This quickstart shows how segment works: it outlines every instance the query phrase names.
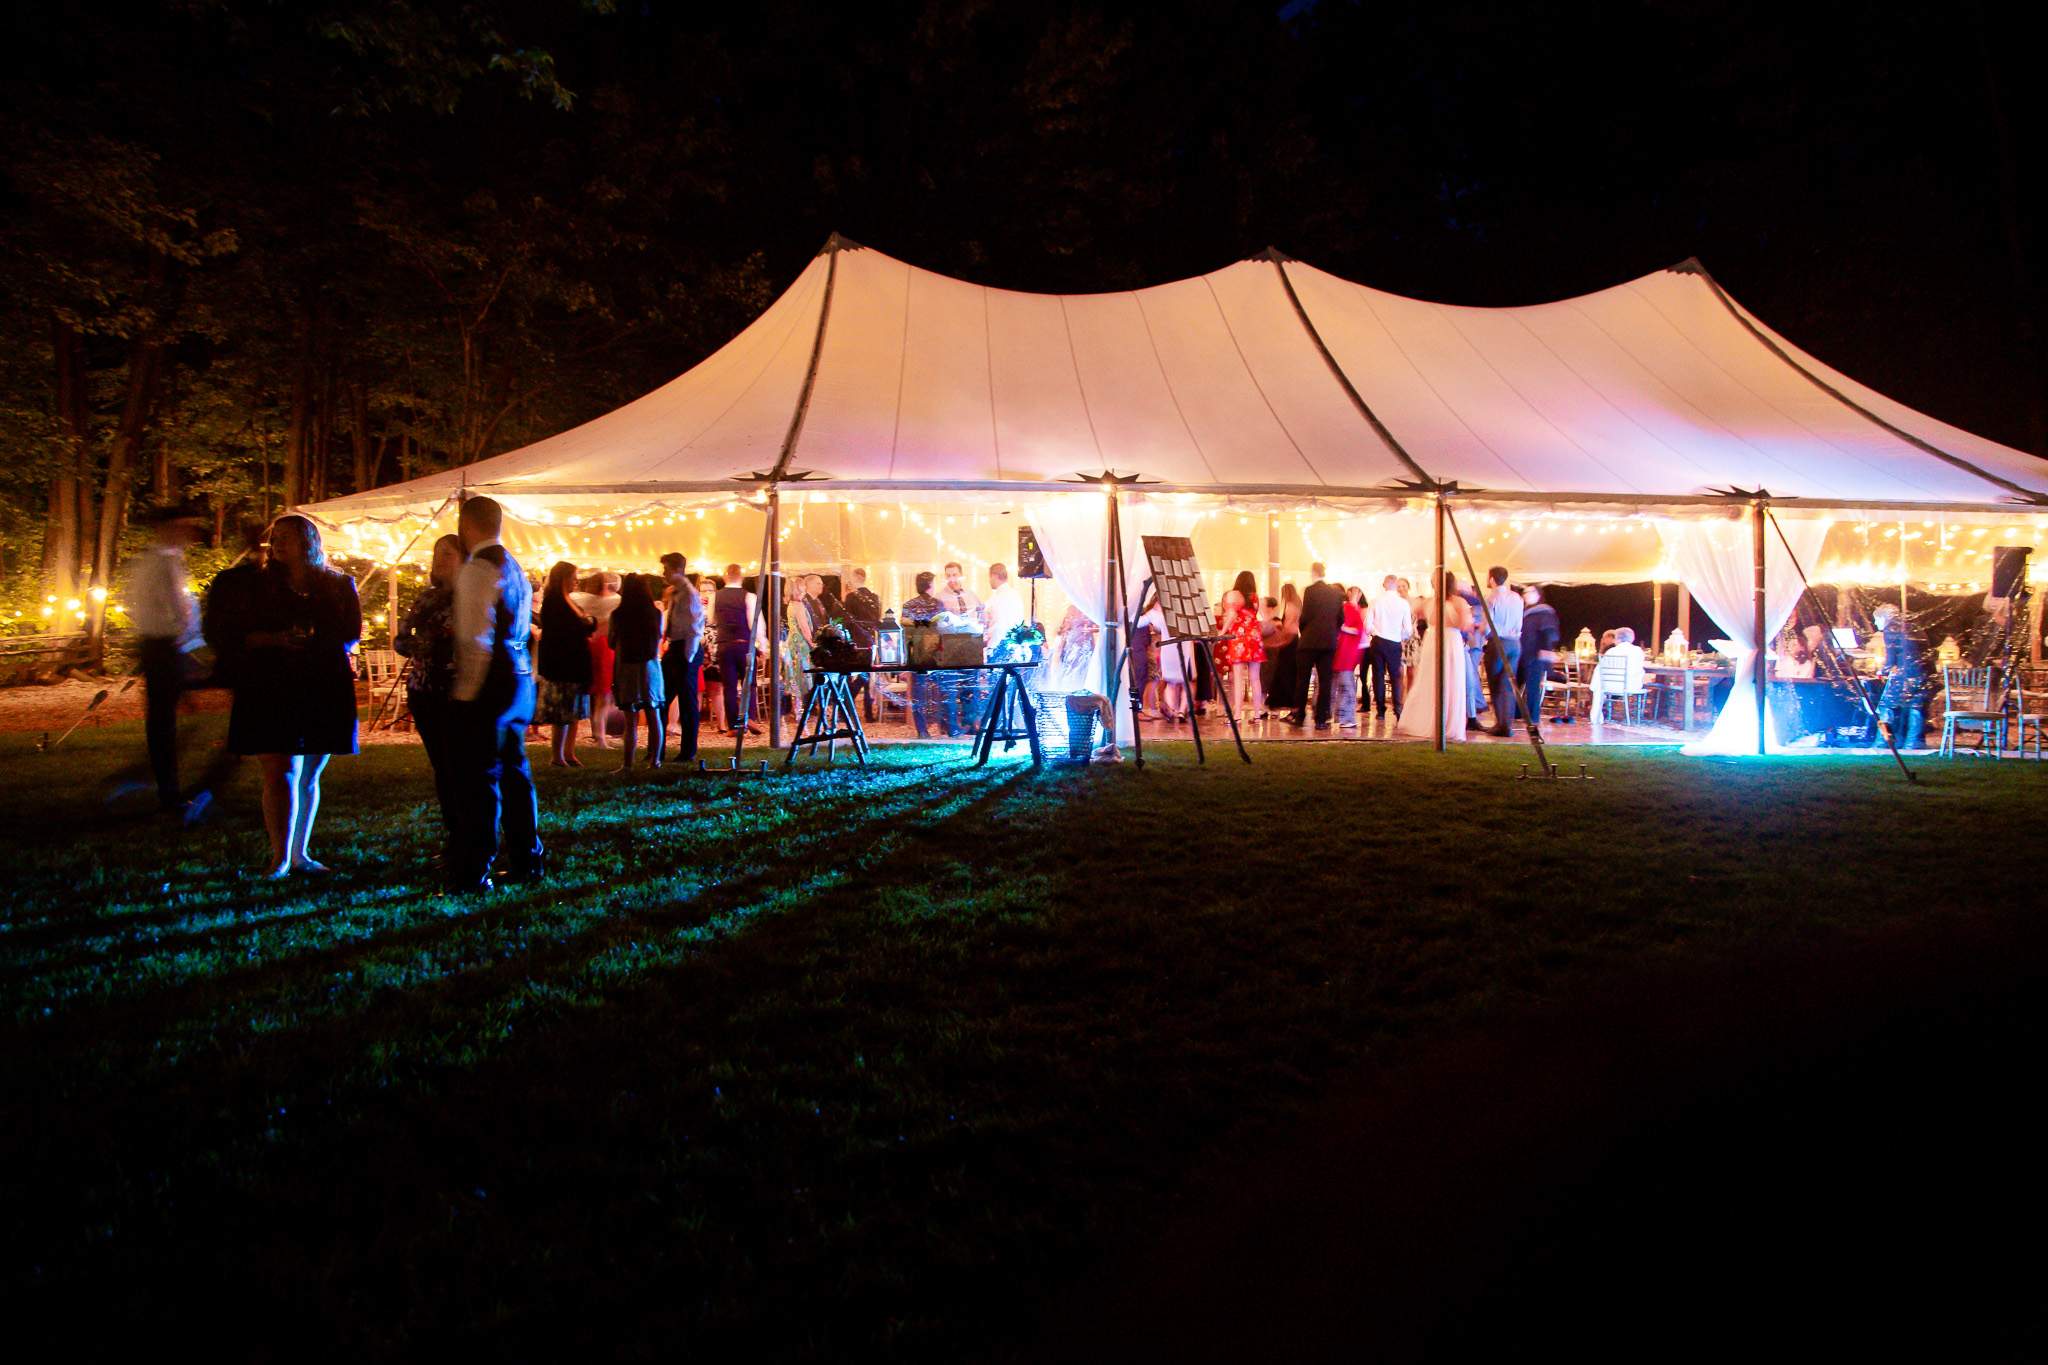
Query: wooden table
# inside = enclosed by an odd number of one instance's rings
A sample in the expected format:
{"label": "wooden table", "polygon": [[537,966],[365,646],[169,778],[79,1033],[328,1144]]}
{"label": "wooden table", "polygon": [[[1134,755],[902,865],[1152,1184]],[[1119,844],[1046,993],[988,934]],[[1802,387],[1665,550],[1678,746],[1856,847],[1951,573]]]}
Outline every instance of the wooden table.
{"label": "wooden table", "polygon": [[[1036,717],[1024,676],[1040,667],[1036,660],[947,667],[880,666],[854,670],[859,674],[902,673],[913,674],[996,673],[995,683],[974,737],[975,768],[987,764],[995,742],[1001,740],[1007,753],[1019,739],[1028,742],[1034,768],[1044,765],[1044,757],[1036,726]],[[798,748],[808,745],[813,757],[819,744],[826,744],[828,763],[834,759],[838,740],[847,740],[863,767],[871,747],[852,694],[849,672],[815,668],[807,670],[814,681],[785,758],[785,767],[792,765]]]}
{"label": "wooden table", "polygon": [[1693,664],[1677,665],[1645,663],[1644,670],[1646,676],[1676,677],[1680,680],[1678,686],[1683,696],[1681,727],[1686,733],[1696,730],[1693,688],[1697,682],[1710,686],[1720,680],[1733,678],[1734,670],[1726,665],[1712,664]]}

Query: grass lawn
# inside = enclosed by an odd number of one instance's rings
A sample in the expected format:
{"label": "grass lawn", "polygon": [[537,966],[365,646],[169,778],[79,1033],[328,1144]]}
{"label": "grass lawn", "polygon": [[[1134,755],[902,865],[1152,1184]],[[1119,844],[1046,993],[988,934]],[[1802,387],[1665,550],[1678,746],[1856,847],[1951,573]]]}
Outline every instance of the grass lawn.
{"label": "grass lawn", "polygon": [[1866,930],[1890,920],[2036,901],[2039,861],[1982,850],[2038,850],[2048,829],[2044,765],[1920,762],[1921,785],[1863,757],[1704,762],[1646,750],[1586,753],[1595,782],[1517,782],[1522,753],[1356,745],[1271,745],[1197,767],[1187,744],[1148,746],[1149,767],[968,769],[956,749],[883,749],[878,764],[742,782],[541,769],[542,831],[559,869],[552,883],[469,902],[437,895],[425,866],[439,833],[419,750],[381,747],[331,767],[315,850],[333,873],[265,885],[252,770],[225,793],[221,818],[189,833],[105,804],[102,784],[141,748],[136,726],[113,726],[41,756],[28,735],[0,735],[0,1047],[6,1280],[16,1326],[60,1324],[65,1333],[201,1331],[223,1350],[413,1351],[458,1338],[515,1354],[679,1352],[705,1357],[1003,1359],[1027,1347],[1039,1313],[1161,1225],[1187,1173],[1229,1138],[1285,1119],[1332,1076],[1642,964]]}

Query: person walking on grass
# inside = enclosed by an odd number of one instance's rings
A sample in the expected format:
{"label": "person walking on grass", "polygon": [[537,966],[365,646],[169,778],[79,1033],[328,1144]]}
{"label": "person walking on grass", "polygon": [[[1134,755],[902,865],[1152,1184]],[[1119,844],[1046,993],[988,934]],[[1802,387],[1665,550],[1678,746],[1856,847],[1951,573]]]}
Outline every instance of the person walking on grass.
{"label": "person walking on grass", "polygon": [[200,523],[195,516],[172,509],[156,516],[152,546],[134,557],[129,566],[124,599],[140,644],[139,666],[145,687],[145,739],[147,755],[161,810],[192,825],[202,819],[213,797],[204,786],[187,799],[179,786],[176,713],[179,699],[191,682],[191,651],[201,643],[199,607],[189,588],[184,557],[187,548],[197,537]]}
{"label": "person walking on grass", "polygon": [[457,533],[470,558],[456,576],[452,602],[455,668],[451,708],[456,765],[457,851],[448,873],[451,889],[461,892],[489,890],[496,881],[538,880],[546,877],[546,859],[537,831],[537,802],[526,752],[526,731],[535,714],[536,682],[530,653],[532,588],[520,564],[499,541],[504,513],[494,498],[473,497],[461,504]]}
{"label": "person walking on grass", "polygon": [[266,565],[226,632],[237,664],[227,747],[234,753],[258,757],[262,772],[262,804],[271,852],[265,874],[276,879],[294,872],[322,872],[327,869],[309,855],[310,834],[321,802],[320,780],[330,756],[358,752],[358,716],[352,653],[361,636],[362,614],[352,578],[326,567],[320,533],[309,519],[291,513],[275,519],[268,530]]}

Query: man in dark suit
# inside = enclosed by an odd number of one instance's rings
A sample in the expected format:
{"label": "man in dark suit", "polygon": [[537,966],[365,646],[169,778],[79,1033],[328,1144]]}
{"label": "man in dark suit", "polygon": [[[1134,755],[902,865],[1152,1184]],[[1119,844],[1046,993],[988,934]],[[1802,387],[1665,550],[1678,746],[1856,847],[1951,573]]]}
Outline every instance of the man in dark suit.
{"label": "man in dark suit", "polygon": [[1343,594],[1338,587],[1325,581],[1325,566],[1319,562],[1310,565],[1311,582],[1302,595],[1297,652],[1297,695],[1288,722],[1299,727],[1306,722],[1306,690],[1311,673],[1316,680],[1315,729],[1330,729],[1333,697],[1332,676],[1335,655],[1343,625]]}
{"label": "man in dark suit", "polygon": [[[451,689],[450,746],[454,762],[455,846],[448,870],[449,886],[458,891],[489,890],[494,881],[539,880],[546,875],[546,861],[537,833],[537,803],[526,752],[525,731],[533,717],[536,690],[531,656],[532,590],[522,568],[499,541],[503,515],[500,505],[488,497],[473,497],[462,503],[457,532],[469,559],[456,576],[451,611],[454,629],[455,680]],[[502,832],[503,853],[493,867]]]}

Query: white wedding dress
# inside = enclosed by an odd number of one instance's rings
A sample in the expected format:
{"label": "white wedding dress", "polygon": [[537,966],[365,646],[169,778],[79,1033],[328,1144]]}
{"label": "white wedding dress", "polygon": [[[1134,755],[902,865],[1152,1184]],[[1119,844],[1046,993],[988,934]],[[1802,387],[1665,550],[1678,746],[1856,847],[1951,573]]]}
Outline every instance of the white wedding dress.
{"label": "white wedding dress", "polygon": [[[1434,621],[1420,646],[1414,683],[1407,693],[1395,730],[1399,734],[1433,740],[1436,729],[1429,709],[1438,669],[1439,633]],[[1445,737],[1448,742],[1464,742],[1466,738],[1466,701],[1467,675],[1464,640],[1461,635],[1453,633],[1444,651],[1450,655],[1444,694]]]}

